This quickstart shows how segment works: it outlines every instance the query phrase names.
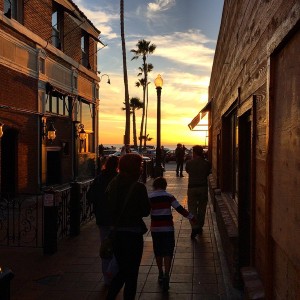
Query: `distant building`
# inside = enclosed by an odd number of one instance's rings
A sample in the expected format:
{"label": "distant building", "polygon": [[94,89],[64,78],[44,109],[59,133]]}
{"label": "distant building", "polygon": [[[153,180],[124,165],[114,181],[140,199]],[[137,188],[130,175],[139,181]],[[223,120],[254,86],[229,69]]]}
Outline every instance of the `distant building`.
{"label": "distant building", "polygon": [[[94,177],[96,168],[96,157],[98,142],[98,124],[97,107],[99,100],[98,92],[100,79],[97,75],[97,44],[101,43],[99,36],[100,32],[86,17],[71,0],[47,0],[39,1],[5,0],[0,2],[0,121],[2,125],[3,135],[0,141],[0,184],[0,191],[2,195],[13,195],[21,193],[39,193],[44,186],[67,184],[75,180],[90,178]],[[56,137],[52,140],[48,138],[48,132],[55,128]]]}
{"label": "distant building", "polygon": [[300,294],[300,172],[300,122],[300,4],[299,0],[271,0],[267,1],[249,0],[233,1],[225,0],[221,24],[209,87],[209,104],[206,108],[210,113],[209,138],[209,154],[212,164],[212,175],[210,179],[210,190],[225,253],[229,264],[233,282],[238,286],[243,285],[248,295],[247,299],[263,299],[250,297],[251,293],[265,294],[265,299],[298,299]]}

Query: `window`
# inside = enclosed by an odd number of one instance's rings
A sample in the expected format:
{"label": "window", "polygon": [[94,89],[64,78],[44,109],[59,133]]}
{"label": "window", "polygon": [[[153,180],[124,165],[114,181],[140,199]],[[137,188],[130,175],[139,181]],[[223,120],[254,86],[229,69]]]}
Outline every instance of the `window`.
{"label": "window", "polygon": [[91,67],[89,61],[89,38],[88,34],[84,31],[82,31],[81,42],[81,46],[82,56],[81,61],[82,59],[82,65],[90,69]]}
{"label": "window", "polygon": [[97,58],[98,49],[97,48],[97,43],[93,42],[94,47],[93,54],[94,52],[93,59],[93,63],[94,61],[93,68],[95,70],[97,70],[98,61]]}
{"label": "window", "polygon": [[57,5],[54,3],[53,7],[52,16],[52,45],[59,49],[62,49],[63,35],[63,12],[61,8]]}
{"label": "window", "polygon": [[54,113],[60,115],[69,116],[69,110],[70,104],[69,97],[66,97],[62,95],[58,95],[54,92],[53,94],[48,94],[48,97],[46,101],[46,112],[49,112]]}
{"label": "window", "polygon": [[95,143],[94,122],[94,114],[95,116],[94,108],[95,110],[94,105],[82,99],[79,102],[79,112],[78,110],[80,123],[84,125],[84,129],[87,134],[86,136],[86,140],[81,142],[80,145],[80,152],[95,152],[94,147]]}
{"label": "window", "polygon": [[4,0],[4,15],[9,18],[12,18],[16,20],[20,23],[23,24],[23,0]]}

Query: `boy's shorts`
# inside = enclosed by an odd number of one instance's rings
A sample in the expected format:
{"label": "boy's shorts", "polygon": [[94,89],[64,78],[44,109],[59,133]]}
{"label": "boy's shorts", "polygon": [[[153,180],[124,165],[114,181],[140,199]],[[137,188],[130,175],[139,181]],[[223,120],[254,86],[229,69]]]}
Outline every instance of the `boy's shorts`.
{"label": "boy's shorts", "polygon": [[151,232],[153,243],[153,247],[154,253],[156,257],[161,257],[168,256],[172,257],[173,255],[175,245],[175,241],[174,232],[172,231],[170,232]]}

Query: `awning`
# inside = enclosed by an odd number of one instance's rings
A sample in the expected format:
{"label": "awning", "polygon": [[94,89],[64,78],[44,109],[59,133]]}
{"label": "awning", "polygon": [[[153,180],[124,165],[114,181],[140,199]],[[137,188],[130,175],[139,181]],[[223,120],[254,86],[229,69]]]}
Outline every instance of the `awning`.
{"label": "awning", "polygon": [[189,129],[192,130],[200,121],[200,116],[201,112],[200,111],[188,125]]}
{"label": "awning", "polygon": [[211,99],[200,111],[188,125],[189,129],[192,130],[196,127],[199,123],[211,109]]}

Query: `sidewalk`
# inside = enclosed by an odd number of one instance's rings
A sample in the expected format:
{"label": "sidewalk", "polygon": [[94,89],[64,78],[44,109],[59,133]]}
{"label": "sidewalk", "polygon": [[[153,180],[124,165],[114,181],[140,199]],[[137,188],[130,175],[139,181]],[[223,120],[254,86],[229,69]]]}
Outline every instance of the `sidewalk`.
{"label": "sidewalk", "polygon": [[[105,292],[100,266],[100,259],[98,255],[99,244],[98,229],[93,221],[82,228],[81,233],[78,237],[65,239],[59,243],[57,253],[51,256],[44,256],[42,249],[11,248],[0,247],[0,265],[9,267],[16,274],[11,283],[11,300],[82,300],[105,299]],[[161,299],[191,300],[200,299],[206,300],[219,299],[240,299],[231,287],[227,274],[227,270],[214,218],[214,213],[210,203],[207,210],[206,221],[202,236],[193,241],[189,238],[191,230],[189,222],[175,211],[173,214],[175,226],[176,245],[170,281],[170,289],[168,295],[162,293],[157,281],[158,274],[152,249],[152,240],[149,231],[145,236],[144,251],[138,281],[138,291],[136,299],[146,300]],[[167,190],[175,196],[183,206],[187,207],[187,174],[182,178],[175,176],[175,171],[166,171],[164,175],[168,182]],[[151,190],[151,179],[147,183],[147,188]],[[148,225],[151,219],[147,217],[145,221]],[[121,291],[118,299],[122,299]]]}

